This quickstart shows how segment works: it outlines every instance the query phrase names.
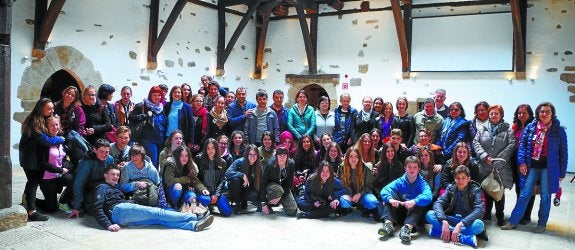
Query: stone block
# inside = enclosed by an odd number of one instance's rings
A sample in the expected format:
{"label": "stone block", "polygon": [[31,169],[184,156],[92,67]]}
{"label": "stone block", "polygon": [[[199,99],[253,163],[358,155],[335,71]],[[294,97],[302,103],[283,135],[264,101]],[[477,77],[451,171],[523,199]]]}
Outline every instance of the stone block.
{"label": "stone block", "polygon": [[13,119],[18,122],[21,123],[23,122],[30,112],[15,112],[13,116]]}
{"label": "stone block", "polygon": [[575,93],[575,85],[569,85],[568,87],[568,91],[572,93]]}
{"label": "stone block", "polygon": [[17,205],[18,206],[14,206],[4,209],[0,209],[0,232],[21,227],[26,225],[27,219],[27,214],[25,209],[21,206]]}
{"label": "stone block", "polygon": [[560,76],[560,80],[565,82],[568,83],[575,83],[575,73],[562,73]]}
{"label": "stone block", "polygon": [[569,101],[572,103],[575,103],[575,95],[573,95],[569,97]]}
{"label": "stone block", "polygon": [[575,66],[565,66],[564,71],[575,71]]}
{"label": "stone block", "polygon": [[351,78],[349,84],[350,82],[350,86],[361,86],[362,80],[361,78]]}
{"label": "stone block", "polygon": [[368,71],[368,64],[361,64],[363,65],[358,65],[358,72],[364,74],[366,74]]}
{"label": "stone block", "polygon": [[17,97],[20,99],[27,100],[38,100],[40,96],[41,90],[40,86],[36,86],[25,84],[23,84],[18,87],[17,93]]}
{"label": "stone block", "polygon": [[38,100],[21,100],[21,104],[22,108],[26,111],[31,111],[35,105],[37,101]]}

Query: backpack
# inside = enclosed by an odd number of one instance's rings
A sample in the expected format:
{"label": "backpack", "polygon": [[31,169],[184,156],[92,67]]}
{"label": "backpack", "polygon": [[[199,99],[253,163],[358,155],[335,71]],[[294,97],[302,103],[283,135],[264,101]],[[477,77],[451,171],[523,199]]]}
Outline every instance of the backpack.
{"label": "backpack", "polygon": [[143,179],[138,181],[143,181],[147,183],[148,184],[146,189],[138,189],[134,191],[131,198],[136,204],[153,207],[158,207],[159,195],[158,185],[155,184],[151,181],[147,179]]}

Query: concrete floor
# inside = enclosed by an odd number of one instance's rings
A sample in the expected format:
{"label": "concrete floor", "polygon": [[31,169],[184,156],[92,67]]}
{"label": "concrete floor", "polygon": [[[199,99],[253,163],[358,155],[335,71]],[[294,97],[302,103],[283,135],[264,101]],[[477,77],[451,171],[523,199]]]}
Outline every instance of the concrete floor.
{"label": "concrete floor", "polygon": [[[267,248],[286,249],[372,249],[380,248],[401,249],[470,249],[469,247],[450,244],[437,239],[430,239],[424,232],[414,238],[410,245],[403,245],[397,236],[381,240],[376,231],[381,225],[371,219],[363,218],[356,212],[341,218],[315,220],[288,218],[281,211],[272,216],[264,216],[260,213],[237,216],[227,218],[217,217],[211,227],[201,232],[194,232],[156,227],[125,228],[119,232],[111,232],[104,230],[96,223],[94,218],[87,216],[77,219],[66,219],[63,212],[58,211],[46,222],[30,222],[24,227],[0,233],[0,249],[127,249],[131,248],[146,249],[263,249]],[[574,177],[571,173],[562,183],[564,191],[560,206],[552,208],[547,230],[544,234],[534,234],[530,231],[536,227],[535,222],[512,231],[501,231],[492,220],[486,223],[490,240],[486,242],[479,239],[479,248],[492,249],[575,249],[575,204],[574,200],[575,184],[567,181]],[[19,204],[26,178],[21,168],[16,165],[13,170],[13,204]],[[515,203],[515,192],[507,191],[505,213],[508,218]],[[533,222],[537,219],[538,199],[532,216]]]}

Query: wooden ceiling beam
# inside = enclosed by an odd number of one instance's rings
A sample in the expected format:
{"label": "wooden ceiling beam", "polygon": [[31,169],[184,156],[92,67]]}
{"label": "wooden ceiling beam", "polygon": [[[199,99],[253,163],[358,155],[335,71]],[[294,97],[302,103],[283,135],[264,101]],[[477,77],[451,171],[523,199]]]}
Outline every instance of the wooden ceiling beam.
{"label": "wooden ceiling beam", "polygon": [[295,7],[298,17],[303,37],[308,63],[308,70],[309,74],[317,74],[317,59],[314,50],[312,40],[308,26],[303,6],[298,4]]}
{"label": "wooden ceiling beam", "polygon": [[248,4],[254,1],[255,0],[220,0],[219,3],[222,6],[227,7],[237,5]]}
{"label": "wooden ceiling beam", "polygon": [[522,80],[526,79],[526,56],[525,49],[526,51],[525,41],[526,23],[525,21],[527,8],[525,3],[519,3],[524,1],[510,0],[511,9],[512,15],[513,31],[514,45],[514,67],[516,75],[516,79]]}
{"label": "wooden ceiling beam", "polygon": [[154,57],[156,56],[163,45],[168,35],[180,14],[188,1],[186,0],[178,0],[175,5],[167,19],[159,35],[155,41],[153,45],[152,52]]}
{"label": "wooden ceiling beam", "polygon": [[283,1],[281,0],[275,0],[266,3],[265,5],[260,5],[256,15],[256,52],[255,68],[252,77],[255,79],[261,79],[262,75],[263,67],[263,60],[264,52],[266,41],[269,22],[272,11],[276,7]]}
{"label": "wooden ceiling beam", "polygon": [[[247,11],[242,18],[227,45],[223,51],[218,51],[218,54],[221,54],[221,56],[218,56],[219,62],[217,62],[218,70],[223,70],[223,67],[229,56],[233,48],[239,37],[243,31],[248,22],[252,17],[262,2],[262,0],[252,1]],[[223,24],[222,20],[218,20],[220,29],[218,31],[219,33],[224,32],[225,34],[225,19]],[[222,38],[222,35],[219,35],[219,38]],[[222,25],[224,28],[223,30],[221,29]],[[222,41],[217,41],[220,42]]]}
{"label": "wooden ceiling beam", "polygon": [[149,29],[148,38],[147,65],[147,69],[157,69],[157,60],[156,55],[153,51],[153,47],[157,39],[158,30],[159,10],[159,0],[150,0],[150,12]]}
{"label": "wooden ceiling beam", "polygon": [[408,45],[407,40],[406,31],[403,17],[402,16],[401,8],[399,0],[390,0],[395,23],[398,40],[400,51],[402,63],[402,79],[408,79],[410,74],[410,59],[409,54],[410,54]]}
{"label": "wooden ceiling beam", "polygon": [[41,58],[45,56],[44,50],[54,26],[66,0],[52,0],[48,8],[46,9],[47,4],[47,0],[36,0],[35,13],[35,26],[33,50],[32,51],[32,56],[36,57]]}
{"label": "wooden ceiling beam", "polygon": [[225,73],[224,65],[225,61],[223,58],[223,56],[225,48],[225,29],[226,25],[225,6],[219,4],[217,14],[218,12],[218,33],[217,50],[216,75],[219,76],[223,76]]}
{"label": "wooden ceiling beam", "polygon": [[[214,4],[206,2],[199,0],[188,0],[188,2],[201,6],[209,8],[216,10],[219,10],[219,5]],[[236,10],[224,8],[224,12],[240,16],[243,16],[244,13]]]}

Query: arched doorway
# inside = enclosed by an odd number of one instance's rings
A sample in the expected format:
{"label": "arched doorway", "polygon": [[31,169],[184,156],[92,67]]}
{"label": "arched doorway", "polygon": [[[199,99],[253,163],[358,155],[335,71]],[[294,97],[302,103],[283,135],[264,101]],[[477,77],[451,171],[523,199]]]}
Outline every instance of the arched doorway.
{"label": "arched doorway", "polygon": [[330,98],[331,101],[331,99],[325,89],[319,85],[315,84],[311,84],[304,87],[303,86],[303,90],[307,93],[308,97],[308,104],[315,108],[313,109],[318,109],[319,105],[319,98],[322,96],[326,96]]}
{"label": "arched doorway", "polygon": [[61,69],[52,74],[46,81],[43,86],[40,96],[49,98],[55,102],[59,101],[62,97],[62,92],[66,87],[71,86],[78,88],[80,96],[84,86],[82,82],[74,72],[70,70],[66,69]]}

